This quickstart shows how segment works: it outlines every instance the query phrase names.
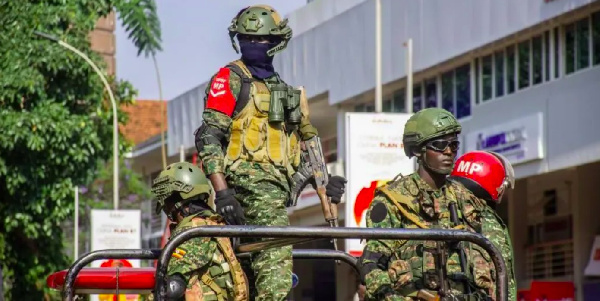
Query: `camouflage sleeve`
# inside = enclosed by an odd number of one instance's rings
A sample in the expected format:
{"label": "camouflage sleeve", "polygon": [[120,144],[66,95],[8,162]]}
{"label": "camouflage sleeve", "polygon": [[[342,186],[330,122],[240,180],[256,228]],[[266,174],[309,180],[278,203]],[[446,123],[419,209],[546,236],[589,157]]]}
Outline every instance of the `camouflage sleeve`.
{"label": "camouflage sleeve", "polygon": [[[222,68],[211,80],[205,91],[205,109],[203,113],[203,126],[210,128],[206,132],[216,131],[221,132],[227,142],[229,139],[229,128],[232,122],[232,116],[239,93],[240,93],[242,80],[238,75],[226,68]],[[209,140],[208,143],[204,143],[202,148],[198,149],[199,156],[202,161],[204,170],[208,176],[217,173],[223,173],[225,169],[224,158],[224,149],[226,149],[226,145],[222,145]],[[225,87],[220,86],[225,85]]]}
{"label": "camouflage sleeve", "polygon": [[[363,256],[361,259],[361,266],[366,269],[364,279],[366,286],[366,296],[371,299],[376,300],[405,300],[405,298],[395,292],[394,287],[395,283],[392,283],[388,271],[388,264],[390,259],[393,255],[393,249],[394,241],[372,239],[367,241]],[[401,228],[401,222],[396,218],[395,209],[385,197],[377,194],[366,213],[366,223],[368,228]],[[375,256],[369,254],[376,254]]]}
{"label": "camouflage sleeve", "polygon": [[217,248],[216,243],[209,238],[193,238],[180,245],[173,254],[168,266],[167,274],[171,275],[179,273],[183,275],[187,282],[195,272],[204,269],[211,261],[211,259]]}

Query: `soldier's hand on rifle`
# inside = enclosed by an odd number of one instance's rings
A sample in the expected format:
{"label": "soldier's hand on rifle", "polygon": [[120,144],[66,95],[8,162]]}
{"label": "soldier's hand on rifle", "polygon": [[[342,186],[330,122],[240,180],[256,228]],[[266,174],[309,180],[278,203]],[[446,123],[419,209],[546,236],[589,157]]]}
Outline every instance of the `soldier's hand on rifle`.
{"label": "soldier's hand on rifle", "polygon": [[337,204],[341,203],[341,198],[345,191],[345,188],[347,181],[344,177],[338,176],[330,176],[329,179],[328,183],[326,187],[326,192],[327,196],[331,198],[331,202]]}
{"label": "soldier's hand on rifle", "polygon": [[226,220],[228,224],[233,225],[241,225],[245,224],[244,212],[243,209],[239,203],[235,198],[233,189],[224,189],[226,190],[217,191],[215,194],[215,201],[216,211]]}

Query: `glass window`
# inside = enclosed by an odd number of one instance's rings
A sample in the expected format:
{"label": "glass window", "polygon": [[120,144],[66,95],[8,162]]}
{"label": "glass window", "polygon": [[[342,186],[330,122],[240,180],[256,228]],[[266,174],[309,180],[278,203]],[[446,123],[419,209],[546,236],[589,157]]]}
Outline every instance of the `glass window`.
{"label": "glass window", "polygon": [[405,103],[405,99],[406,93],[404,88],[395,91],[393,97],[392,112],[406,112]]}
{"label": "glass window", "polygon": [[382,105],[382,112],[391,112],[392,103],[391,99],[385,99],[387,100],[383,100]]}
{"label": "glass window", "polygon": [[479,67],[481,58],[477,58],[474,60],[475,80],[475,103],[478,104],[480,103],[480,96],[479,92],[480,88],[480,83],[481,79]]}
{"label": "glass window", "polygon": [[596,65],[600,64],[600,12],[597,12],[592,15],[592,30],[593,58],[593,64]]}
{"label": "glass window", "polygon": [[454,87],[453,83],[454,77],[454,71],[450,71],[442,74],[442,107],[456,116],[456,112],[454,108]]}
{"label": "glass window", "polygon": [[559,69],[560,71],[560,42],[559,29],[557,26],[554,30],[554,68],[555,78],[558,78],[560,74]]}
{"label": "glass window", "polygon": [[493,69],[492,64],[492,55],[489,55],[482,58],[482,74],[481,78],[482,84],[482,101],[490,100],[492,96],[492,73]]}
{"label": "glass window", "polygon": [[543,67],[542,63],[543,59],[542,44],[542,35],[532,38],[532,73],[533,85],[540,84],[543,80]]}
{"label": "glass window", "polygon": [[503,51],[499,51],[494,54],[495,68],[494,73],[495,71],[495,97],[499,97],[504,95],[504,53]]}
{"label": "glass window", "polygon": [[527,40],[518,44],[518,89],[522,89],[530,86],[529,75],[530,77],[530,40]]}
{"label": "glass window", "polygon": [[564,27],[565,35],[565,74],[569,74],[575,71],[575,63],[574,65],[575,59],[575,24],[570,24]]}
{"label": "glass window", "polygon": [[434,78],[427,80],[425,82],[425,103],[427,108],[436,107],[437,107],[437,95],[436,84],[436,80],[437,79]]}
{"label": "glass window", "polygon": [[589,48],[589,37],[590,33],[589,22],[589,18],[584,19],[577,22],[576,36],[577,54],[576,53],[577,59],[577,70],[583,69],[589,67],[590,60],[589,55],[590,57]]}
{"label": "glass window", "polygon": [[422,105],[421,85],[421,83],[417,83],[413,88],[413,113],[415,113],[419,111],[423,108]]}
{"label": "glass window", "polygon": [[365,107],[365,111],[368,112],[374,112],[375,110],[374,104],[367,104]]}
{"label": "glass window", "polygon": [[456,106],[457,110],[456,117],[459,118],[465,117],[471,115],[471,110],[470,106],[471,102],[471,93],[470,84],[471,80],[470,75],[470,64],[465,64],[455,70],[456,74],[455,80],[456,98]]}
{"label": "glass window", "polygon": [[365,104],[359,104],[355,106],[355,112],[365,112]]}
{"label": "glass window", "polygon": [[545,81],[549,81],[550,79],[550,32],[546,31],[544,35],[544,57],[545,67],[544,69]]}
{"label": "glass window", "polygon": [[507,63],[507,94],[513,93],[514,92],[516,87],[515,78],[515,47],[514,45],[507,47],[506,51],[507,59],[506,57]]}

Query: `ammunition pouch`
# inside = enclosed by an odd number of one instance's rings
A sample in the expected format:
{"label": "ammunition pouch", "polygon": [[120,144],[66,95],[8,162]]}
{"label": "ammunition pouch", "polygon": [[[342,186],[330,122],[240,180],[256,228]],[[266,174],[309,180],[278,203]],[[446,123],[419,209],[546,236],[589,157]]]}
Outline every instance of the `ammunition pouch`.
{"label": "ammunition pouch", "polygon": [[219,145],[223,150],[227,144],[227,140],[225,134],[221,130],[207,124],[203,122],[203,124],[194,132],[196,148],[198,152],[202,151],[206,145]]}

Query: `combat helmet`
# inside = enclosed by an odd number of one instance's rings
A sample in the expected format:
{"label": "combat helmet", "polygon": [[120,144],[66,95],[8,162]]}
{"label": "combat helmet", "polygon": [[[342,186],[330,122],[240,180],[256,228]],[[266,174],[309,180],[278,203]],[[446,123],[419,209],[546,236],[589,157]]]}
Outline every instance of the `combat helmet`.
{"label": "combat helmet", "polygon": [[165,200],[175,193],[179,193],[180,199],[175,205],[175,211],[181,209],[184,205],[198,197],[202,200],[206,201],[210,194],[211,189],[207,178],[203,171],[195,165],[188,162],[179,162],[168,165],[154,180],[152,187],[152,192],[155,196],[157,200],[156,211],[158,215],[165,205]]}
{"label": "combat helmet", "polygon": [[461,132],[462,128],[454,116],[446,110],[441,108],[429,108],[419,111],[409,118],[405,125],[403,138],[404,152],[410,158],[414,156],[413,152],[416,148],[421,147],[423,143],[429,140],[449,134],[457,133],[458,134]]}
{"label": "combat helmet", "polygon": [[288,19],[282,19],[278,12],[274,10],[271,6],[265,5],[254,5],[242,9],[232,20],[228,29],[230,38],[235,52],[239,53],[238,47],[235,42],[234,38],[237,34],[269,36],[276,36],[281,38],[281,42],[276,45],[267,51],[267,55],[272,56],[278,52],[286,48],[287,44],[292,37],[292,30],[288,25]]}

